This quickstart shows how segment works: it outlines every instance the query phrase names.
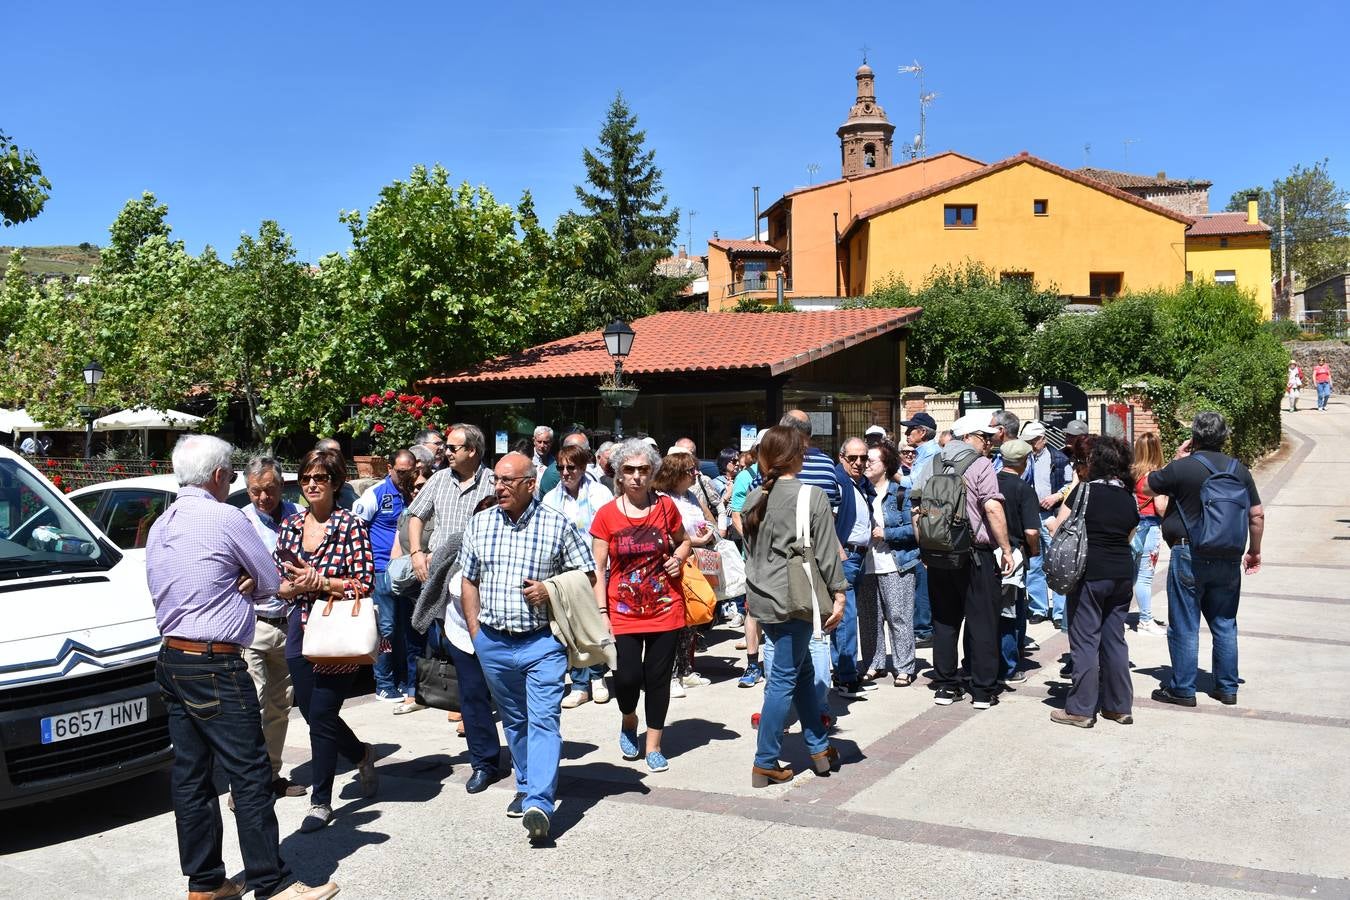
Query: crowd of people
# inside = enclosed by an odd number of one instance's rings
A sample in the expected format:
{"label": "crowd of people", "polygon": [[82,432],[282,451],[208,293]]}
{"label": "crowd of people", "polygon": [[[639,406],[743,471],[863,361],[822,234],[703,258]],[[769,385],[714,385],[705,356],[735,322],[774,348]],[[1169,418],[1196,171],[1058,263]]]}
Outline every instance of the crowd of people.
{"label": "crowd of people", "polygon": [[[681,437],[664,450],[649,436],[592,446],[586,433],[537,429],[531,444],[490,463],[482,430],[467,422],[423,435],[391,458],[387,476],[357,494],[348,489],[346,462],[335,441],[323,441],[300,462],[301,507],[283,500],[281,466],[268,456],[252,459],[245,471],[251,505],[242,512],[222,502],[233,475],[228,444],[209,436],[185,436],[172,453],[180,497],[151,529],[146,569],[164,643],[157,668],[175,748],[173,795],[182,864],[192,898],[233,897],[245,887],[225,878],[213,763],[227,776],[249,885],[259,897],[328,898],[339,888],[298,884],[279,852],[275,799],[310,795],[301,831],[319,831],[333,820],[332,791],[339,757],[354,765],[361,794],[375,796],[379,781],[374,750],[345,723],[340,712],[363,661],[305,652],[309,622],[339,602],[370,598],[376,612],[375,687],[397,716],[420,711],[418,659],[447,659],[456,669],[460,708],[447,714],[468,745],[470,795],[512,775],[516,789],[505,814],[521,819],[531,841],[548,840],[555,810],[564,710],[617,700],[617,751],[655,775],[671,767],[661,742],[673,698],[711,684],[696,668],[709,626],[701,598],[715,589],[718,625],[743,631],[740,688],[764,687],[750,782],[759,788],[795,777],[780,759],[785,728],[796,719],[817,775],[839,768],[831,703],[860,698],[885,684],[907,689],[920,675],[919,649],[931,648],[934,703],[988,709],[1026,680],[1025,656],[1038,648],[1026,626],[1048,620],[1068,634],[1065,704],[1052,721],[1090,729],[1100,717],[1130,725],[1134,708],[1125,632],[1167,636],[1173,671],[1155,701],[1195,706],[1199,619],[1204,616],[1214,637],[1215,700],[1235,704],[1239,681],[1235,622],[1242,571],[1259,568],[1263,521],[1259,495],[1246,467],[1223,453],[1228,427],[1217,413],[1200,413],[1169,464],[1155,435],[1142,434],[1131,445],[1071,421],[1062,436],[1005,410],[964,414],[943,433],[924,411],[902,422],[893,439],[880,425],[844,439],[835,459],[813,444],[810,415],[792,409],[743,451],[728,447],[716,456],[716,477],[703,473],[693,440]],[[307,786],[283,776],[281,754],[292,702],[308,724],[312,762]],[[1152,587],[1161,542],[1170,546],[1167,623],[1154,613]]]}

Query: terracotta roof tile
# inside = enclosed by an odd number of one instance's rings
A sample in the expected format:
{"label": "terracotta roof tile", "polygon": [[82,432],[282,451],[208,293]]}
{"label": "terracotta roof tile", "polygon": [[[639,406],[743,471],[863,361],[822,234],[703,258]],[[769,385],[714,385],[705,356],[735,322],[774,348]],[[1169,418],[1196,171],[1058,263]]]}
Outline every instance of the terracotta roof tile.
{"label": "terracotta roof tile", "polygon": [[753,240],[719,239],[709,239],[709,246],[737,253],[764,253],[779,254],[783,252],[780,248],[764,242]]}
{"label": "terracotta roof tile", "polygon": [[948,191],[1018,165],[1028,164],[1166,217],[1188,225],[1193,222],[1193,218],[1164,206],[1142,199],[1125,191],[1030,155],[1025,152],[1008,158],[861,211],[852,220],[841,235],[841,240],[846,240],[860,223],[875,216]]}
{"label": "terracotta roof tile", "polygon": [[[630,324],[636,334],[631,355],[625,360],[624,372],[635,376],[689,372],[744,372],[762,375],[777,375],[912,323],[922,311],[917,308],[840,310],[785,313],[738,313],[666,312],[642,318]],[[481,364],[466,371],[423,379],[419,385],[459,385],[578,378],[596,378],[613,373],[613,362],[605,348],[602,331],[597,330],[551,342]]]}
{"label": "terracotta roof tile", "polygon": [[1245,212],[1222,212],[1209,214],[1195,218],[1192,226],[1187,232],[1187,237],[1212,236],[1230,236],[1252,234],[1271,234],[1271,228],[1263,222],[1249,223]]}
{"label": "terracotta roof tile", "polygon": [[1083,167],[1076,170],[1077,173],[1117,188],[1126,189],[1160,188],[1167,189],[1192,189],[1207,188],[1212,185],[1210,181],[1186,179],[1170,179],[1089,167]]}

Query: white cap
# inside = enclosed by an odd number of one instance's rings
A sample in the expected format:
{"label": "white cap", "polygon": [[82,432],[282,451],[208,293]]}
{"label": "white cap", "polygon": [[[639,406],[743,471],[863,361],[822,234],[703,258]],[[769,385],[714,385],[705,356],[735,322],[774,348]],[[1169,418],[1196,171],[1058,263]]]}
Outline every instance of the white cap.
{"label": "white cap", "polygon": [[884,436],[886,432],[884,428],[878,425],[872,425],[865,430],[864,435],[871,435],[875,434]]}
{"label": "white cap", "polygon": [[693,456],[693,454],[691,450],[685,447],[677,445],[673,445],[666,451],[666,455],[685,454]]}
{"label": "white cap", "polygon": [[658,449],[658,445],[654,438],[648,436],[641,439],[641,442],[646,444],[654,449]]}
{"label": "white cap", "polygon": [[1028,442],[1038,438],[1044,437],[1046,433],[1046,427],[1041,421],[1029,421],[1022,429],[1020,436],[1021,439]]}
{"label": "white cap", "polygon": [[967,413],[955,421],[950,428],[955,437],[963,437],[969,434],[976,433],[991,435],[996,433],[996,429],[990,425],[990,413],[986,411]]}
{"label": "white cap", "polygon": [[756,446],[760,444],[766,435],[769,429],[765,428],[759,430],[755,437],[754,444]]}

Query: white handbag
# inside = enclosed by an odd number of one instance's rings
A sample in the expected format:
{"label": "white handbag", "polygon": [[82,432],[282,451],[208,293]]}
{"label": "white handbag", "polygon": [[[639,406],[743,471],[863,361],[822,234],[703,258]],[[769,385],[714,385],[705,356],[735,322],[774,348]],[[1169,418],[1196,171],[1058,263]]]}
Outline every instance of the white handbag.
{"label": "white handbag", "polygon": [[315,664],[346,664],[369,665],[375,662],[379,645],[379,637],[373,600],[359,596],[351,599],[331,599],[314,603],[308,616],[303,638],[303,652],[306,659]]}

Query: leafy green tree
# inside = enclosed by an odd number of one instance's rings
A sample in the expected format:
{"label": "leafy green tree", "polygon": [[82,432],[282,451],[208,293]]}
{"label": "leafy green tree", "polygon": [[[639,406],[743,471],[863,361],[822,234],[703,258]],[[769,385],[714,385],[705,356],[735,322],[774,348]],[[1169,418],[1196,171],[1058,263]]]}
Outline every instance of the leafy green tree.
{"label": "leafy green tree", "polygon": [[[630,290],[645,298],[650,311],[679,307],[678,294],[688,279],[667,277],[655,271],[657,262],[668,256],[678,233],[680,214],[678,208],[666,211],[668,198],[662,187],[662,173],[655,163],[655,150],[645,149],[646,132],[637,128],[637,120],[619,92],[611,104],[601,130],[596,150],[583,149],[587,186],[576,186],[576,195],[586,212],[599,222],[620,259],[610,297],[626,301]],[[610,317],[621,314],[615,310]]]}
{"label": "leafy green tree", "polygon": [[37,293],[31,280],[25,270],[25,260],[20,250],[15,247],[10,256],[0,286],[0,345],[16,330],[20,327],[30,307],[37,300]]}
{"label": "leafy green tree", "polygon": [[1350,222],[1347,217],[1346,203],[1350,201],[1350,193],[1337,185],[1328,172],[1328,159],[1323,159],[1308,167],[1296,164],[1285,178],[1275,180],[1269,190],[1254,188],[1233,194],[1227,208],[1233,211],[1246,211],[1248,193],[1257,192],[1261,219],[1272,227],[1272,265],[1277,270],[1279,265],[1278,243],[1281,230],[1279,203],[1283,198],[1285,206],[1284,235],[1291,269],[1297,276],[1296,283],[1303,285],[1315,283],[1329,276],[1345,270],[1350,259]]}
{"label": "leafy green tree", "polygon": [[110,227],[110,241],[108,246],[101,251],[100,268],[102,273],[121,273],[131,269],[142,246],[153,236],[168,238],[172,230],[166,221],[168,210],[167,205],[159,203],[152,192],[143,192],[141,198],[127,201]]}
{"label": "leafy green tree", "polygon": [[37,158],[31,151],[21,148],[4,133],[0,131],[0,220],[7,227],[33,219],[39,214],[50,195],[51,184],[43,174]]}

